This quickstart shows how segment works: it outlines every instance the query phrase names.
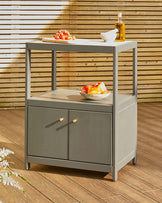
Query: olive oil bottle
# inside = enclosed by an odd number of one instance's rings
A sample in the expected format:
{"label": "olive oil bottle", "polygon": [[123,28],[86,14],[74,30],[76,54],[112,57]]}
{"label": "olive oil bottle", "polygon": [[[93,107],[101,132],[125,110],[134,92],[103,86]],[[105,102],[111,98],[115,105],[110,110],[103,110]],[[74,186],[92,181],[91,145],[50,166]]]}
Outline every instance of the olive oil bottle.
{"label": "olive oil bottle", "polygon": [[118,22],[115,23],[115,29],[118,29],[117,36],[116,35],[116,40],[114,41],[125,41],[125,25],[122,20],[122,13],[119,13],[118,16]]}

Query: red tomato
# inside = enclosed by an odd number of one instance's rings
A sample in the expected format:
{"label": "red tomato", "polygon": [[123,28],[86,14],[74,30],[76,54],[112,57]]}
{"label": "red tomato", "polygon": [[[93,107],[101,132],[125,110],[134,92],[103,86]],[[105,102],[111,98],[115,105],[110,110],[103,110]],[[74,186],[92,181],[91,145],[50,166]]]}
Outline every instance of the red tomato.
{"label": "red tomato", "polygon": [[59,35],[60,39],[62,39],[63,35],[61,32]]}
{"label": "red tomato", "polygon": [[92,88],[92,86],[91,85],[87,85],[82,88],[82,93],[88,93],[88,90]]}
{"label": "red tomato", "polygon": [[75,36],[70,35],[70,33],[66,30],[58,30],[56,34],[52,36],[56,39],[67,40],[72,40],[70,39],[75,40]]}
{"label": "red tomato", "polygon": [[65,36],[65,40],[71,40],[73,38],[70,36]]}
{"label": "red tomato", "polygon": [[70,35],[70,33],[66,30],[64,30],[63,33],[65,35]]}

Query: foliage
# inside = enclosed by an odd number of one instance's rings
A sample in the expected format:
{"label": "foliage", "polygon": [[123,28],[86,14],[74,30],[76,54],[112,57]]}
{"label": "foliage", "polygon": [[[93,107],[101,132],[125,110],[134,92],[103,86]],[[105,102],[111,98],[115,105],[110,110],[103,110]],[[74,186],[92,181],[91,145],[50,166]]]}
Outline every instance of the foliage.
{"label": "foliage", "polygon": [[6,158],[8,155],[13,154],[14,154],[14,152],[10,150],[4,148],[0,148],[0,182],[4,184],[5,185],[10,185],[24,192],[22,193],[26,193],[25,192],[22,186],[20,185],[18,181],[17,181],[13,178],[14,176],[22,179],[27,182],[27,180],[23,177],[17,173],[12,170],[9,165],[9,163]]}

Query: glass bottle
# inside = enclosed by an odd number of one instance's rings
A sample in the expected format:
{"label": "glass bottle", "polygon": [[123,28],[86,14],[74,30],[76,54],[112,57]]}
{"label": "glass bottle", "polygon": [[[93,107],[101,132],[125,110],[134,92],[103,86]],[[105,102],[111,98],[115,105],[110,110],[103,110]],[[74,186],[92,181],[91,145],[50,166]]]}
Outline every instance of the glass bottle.
{"label": "glass bottle", "polygon": [[115,29],[118,29],[117,36],[116,35],[116,40],[114,41],[125,41],[125,25],[122,20],[122,13],[119,13],[118,16],[118,22],[115,23]]}

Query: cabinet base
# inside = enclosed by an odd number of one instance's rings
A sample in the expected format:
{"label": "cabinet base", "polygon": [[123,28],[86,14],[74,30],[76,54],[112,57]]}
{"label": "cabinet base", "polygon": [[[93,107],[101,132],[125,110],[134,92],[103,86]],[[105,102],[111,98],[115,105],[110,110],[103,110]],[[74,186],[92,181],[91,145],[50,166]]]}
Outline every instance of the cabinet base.
{"label": "cabinet base", "polygon": [[47,158],[42,157],[28,156],[28,163],[26,165],[26,169],[28,170],[30,166],[30,163],[32,163],[48,165],[56,166],[70,168],[80,169],[87,170],[95,171],[106,172],[113,172],[113,169],[111,165],[98,164],[92,163],[81,162],[68,160],[59,159]]}
{"label": "cabinet base", "polygon": [[[105,165],[92,163],[87,163],[74,161],[64,160],[54,159],[50,158],[36,157],[32,156],[28,156],[28,161],[30,162],[25,162],[25,169],[28,170],[30,169],[30,163],[34,163],[39,164],[49,165],[61,167],[71,168],[87,170],[96,171],[104,172],[108,172],[112,173],[112,180],[115,181],[118,179],[118,170],[113,168],[113,167],[109,165]],[[137,158],[137,154],[132,160],[134,165],[136,164]]]}

